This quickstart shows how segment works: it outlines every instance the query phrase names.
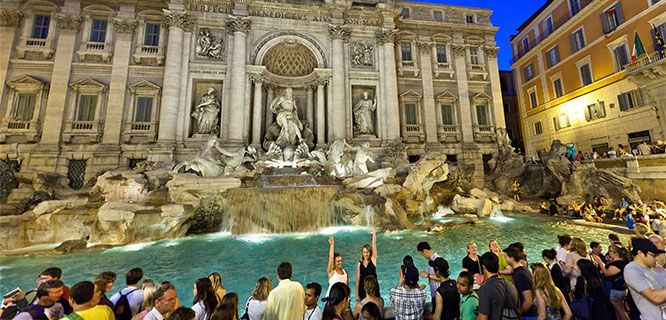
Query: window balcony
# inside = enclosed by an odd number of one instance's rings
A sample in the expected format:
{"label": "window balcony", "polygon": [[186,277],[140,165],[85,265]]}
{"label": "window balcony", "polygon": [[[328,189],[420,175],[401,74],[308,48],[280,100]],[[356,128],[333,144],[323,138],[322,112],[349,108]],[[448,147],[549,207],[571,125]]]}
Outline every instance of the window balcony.
{"label": "window balcony", "polygon": [[156,142],[158,123],[156,122],[128,122],[130,123],[125,123],[123,132],[122,137],[124,143],[133,144],[142,144]]}
{"label": "window balcony", "polygon": [[142,64],[148,61],[152,61],[159,65],[163,65],[165,58],[163,47],[161,46],[143,45],[138,45],[135,52],[133,55],[134,61],[138,64]]}
{"label": "window balcony", "polygon": [[488,79],[488,73],[486,70],[485,66],[480,64],[468,64],[467,67],[468,75],[468,79],[471,80],[484,80],[484,81]]}
{"label": "window balcony", "polygon": [[627,77],[632,76],[637,76],[641,75],[641,74],[647,78],[652,78],[657,79],[666,76],[666,55],[662,56],[656,51],[649,54],[638,59],[632,64],[626,65],[626,73]]}
{"label": "window balcony", "polygon": [[441,142],[458,142],[462,140],[462,135],[459,126],[455,125],[438,125],[438,140]]}
{"label": "window balcony", "polygon": [[52,38],[40,39],[42,38],[20,37],[19,44],[16,48],[17,52],[17,56],[22,59],[26,58],[26,54],[32,54],[41,55],[45,59],[50,59],[54,52],[53,43]]}
{"label": "window balcony", "polygon": [[403,141],[407,143],[420,143],[425,141],[425,134],[421,124],[402,124],[402,133]]}
{"label": "window balcony", "polygon": [[77,144],[87,144],[99,142],[101,138],[103,123],[99,120],[87,121],[67,120],[65,124],[65,128],[62,134],[63,136],[63,142]]}
{"label": "window balcony", "polygon": [[38,120],[23,120],[11,118],[3,118],[0,130],[0,143],[8,143],[6,144],[17,143],[21,144],[30,143],[35,143],[39,140],[41,124]]}
{"label": "window balcony", "polygon": [[101,42],[83,41],[80,45],[80,50],[76,52],[80,61],[103,61],[104,63],[108,63],[112,56],[112,47],[111,43],[105,42]]}
{"label": "window balcony", "polygon": [[439,79],[446,78],[453,79],[455,73],[456,72],[451,69],[451,64],[449,63],[437,63],[433,65],[434,69],[433,67],[434,78]]}
{"label": "window balcony", "polygon": [[487,143],[495,141],[495,139],[494,126],[490,125],[481,125],[475,124],[474,127],[474,133],[475,141],[478,142],[483,142]]}

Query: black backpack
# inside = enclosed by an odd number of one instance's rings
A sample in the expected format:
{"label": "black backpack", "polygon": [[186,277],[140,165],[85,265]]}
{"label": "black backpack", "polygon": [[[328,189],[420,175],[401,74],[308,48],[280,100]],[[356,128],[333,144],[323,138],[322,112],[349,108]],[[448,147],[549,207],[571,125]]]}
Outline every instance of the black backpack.
{"label": "black backpack", "polygon": [[122,295],[122,289],[119,293],[120,296],[118,300],[114,305],[114,311],[116,320],[130,320],[133,316],[131,308],[127,296],[138,289],[136,288]]}

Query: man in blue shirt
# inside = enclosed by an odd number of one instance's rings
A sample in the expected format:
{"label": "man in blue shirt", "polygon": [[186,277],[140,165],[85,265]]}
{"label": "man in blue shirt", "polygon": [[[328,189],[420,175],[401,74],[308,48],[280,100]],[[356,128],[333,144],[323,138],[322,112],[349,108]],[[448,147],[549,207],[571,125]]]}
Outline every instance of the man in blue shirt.
{"label": "man in blue shirt", "polygon": [[624,197],[622,197],[620,203],[619,201],[618,210],[617,208],[614,212],[613,220],[618,219],[618,220],[622,220],[623,215],[629,205],[627,201],[626,201]]}

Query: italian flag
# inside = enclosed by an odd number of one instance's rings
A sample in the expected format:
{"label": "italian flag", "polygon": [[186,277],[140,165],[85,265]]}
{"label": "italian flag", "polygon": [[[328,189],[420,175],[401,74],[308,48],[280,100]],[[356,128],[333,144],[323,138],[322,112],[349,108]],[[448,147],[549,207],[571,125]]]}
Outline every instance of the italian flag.
{"label": "italian flag", "polygon": [[637,58],[643,54],[645,54],[645,50],[639,36],[637,32],[636,31],[635,36],[633,50],[631,60],[632,65],[636,60]]}

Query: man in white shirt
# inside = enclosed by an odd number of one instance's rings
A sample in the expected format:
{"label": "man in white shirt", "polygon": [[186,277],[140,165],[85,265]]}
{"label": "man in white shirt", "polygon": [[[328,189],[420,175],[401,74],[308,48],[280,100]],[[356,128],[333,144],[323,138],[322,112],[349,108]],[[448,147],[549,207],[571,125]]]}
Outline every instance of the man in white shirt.
{"label": "man in white shirt", "polygon": [[36,295],[37,302],[21,310],[13,319],[18,320],[28,320],[37,319],[43,316],[51,320],[57,320],[64,317],[64,308],[58,301],[61,297],[63,293],[63,282],[60,280],[48,280],[39,285]]}
{"label": "man in white shirt", "polygon": [[166,318],[171,312],[177,309],[180,305],[175,286],[169,283],[166,283],[161,285],[158,289],[155,294],[155,305],[153,309],[144,317],[144,320],[162,320]]}
{"label": "man in white shirt", "polygon": [[284,262],[278,266],[277,272],[279,284],[270,293],[268,297],[264,314],[264,320],[301,320],[305,310],[305,300],[303,287],[300,283],[290,280],[292,273],[291,263]]}
{"label": "man in white shirt", "polygon": [[321,320],[323,315],[321,310],[317,305],[321,292],[322,288],[318,283],[314,282],[306,285],[305,297],[304,299],[305,307],[305,311],[303,315],[303,320]]}
{"label": "man in white shirt", "polygon": [[112,296],[109,300],[114,304],[116,314],[118,315],[118,302],[122,296],[126,296],[130,307],[132,316],[136,315],[142,309],[144,297],[143,291],[138,286],[140,281],[143,276],[143,272],[141,268],[135,268],[130,270],[126,274],[126,281],[127,287]]}
{"label": "man in white shirt", "polygon": [[641,320],[662,319],[662,311],[659,306],[666,303],[666,271],[660,266],[656,265],[657,259],[657,255],[666,253],[666,251],[658,249],[649,239],[641,238],[634,238],[632,241],[632,253],[634,256],[634,261],[628,264],[624,269],[624,277],[637,307],[641,314]]}
{"label": "man in white shirt", "polygon": [[557,248],[556,249],[557,254],[556,259],[558,263],[559,263],[562,270],[564,270],[564,265],[566,264],[566,260],[568,253],[568,247],[570,243],[572,238],[570,234],[567,234],[558,236],[557,235],[559,244]]}

